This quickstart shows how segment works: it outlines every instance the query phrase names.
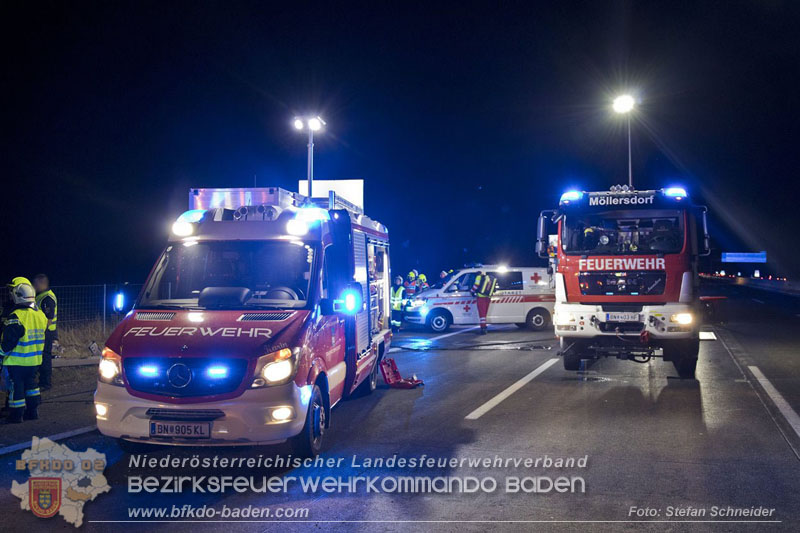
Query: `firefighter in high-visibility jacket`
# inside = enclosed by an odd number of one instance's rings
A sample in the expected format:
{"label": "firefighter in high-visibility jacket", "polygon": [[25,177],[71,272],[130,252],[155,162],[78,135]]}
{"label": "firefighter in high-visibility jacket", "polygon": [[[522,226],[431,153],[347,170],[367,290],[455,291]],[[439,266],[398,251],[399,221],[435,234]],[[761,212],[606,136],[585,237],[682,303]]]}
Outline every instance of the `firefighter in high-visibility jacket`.
{"label": "firefighter in high-visibility jacket", "polygon": [[403,313],[403,307],[405,303],[405,289],[402,276],[396,276],[394,279],[394,283],[391,289],[391,295],[390,299],[392,310],[392,314],[391,323],[393,331],[399,331],[402,325]]}
{"label": "firefighter in high-visibility jacket", "polygon": [[408,273],[406,280],[404,284],[405,290],[405,296],[408,300],[415,294],[417,287],[417,270],[413,270]]}
{"label": "firefighter in high-visibility jacket", "polygon": [[477,308],[479,316],[480,332],[482,335],[487,333],[487,317],[491,302],[491,296],[495,293],[497,286],[497,280],[493,277],[481,271],[476,277],[471,290],[472,294],[477,297]]}
{"label": "firefighter in high-visibility jacket", "polygon": [[26,278],[16,277],[9,285],[13,307],[12,311],[5,317],[0,342],[4,367],[7,371],[11,384],[10,390],[8,423],[20,423],[24,419],[33,420],[38,418],[38,409],[40,402],[40,392],[36,383],[36,373],[41,362],[48,319],[35,305],[35,290]]}

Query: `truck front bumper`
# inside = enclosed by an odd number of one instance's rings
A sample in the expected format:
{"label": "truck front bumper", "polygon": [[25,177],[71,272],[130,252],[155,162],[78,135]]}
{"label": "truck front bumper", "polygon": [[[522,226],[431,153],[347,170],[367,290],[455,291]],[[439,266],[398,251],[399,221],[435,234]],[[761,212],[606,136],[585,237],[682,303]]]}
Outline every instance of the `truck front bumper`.
{"label": "truck front bumper", "polygon": [[[130,396],[125,387],[111,385],[100,382],[95,395],[95,404],[103,405],[98,411],[104,411],[104,415],[96,414],[98,428],[103,435],[129,440],[169,445],[255,445],[280,443],[300,433],[303,427],[311,394],[311,385],[300,387],[293,382],[278,386],[248,389],[239,397],[218,402],[207,402],[191,404],[164,403]],[[194,421],[199,413],[190,411],[205,411],[211,418],[211,437],[204,439],[191,439],[150,437],[150,422],[155,416],[158,420],[181,421]],[[287,407],[293,411],[287,420],[275,421],[272,415],[274,410]]]}
{"label": "truck front bumper", "polygon": [[612,310],[610,306],[587,304],[557,304],[553,319],[556,336],[587,340],[602,338],[609,340],[622,337],[641,338],[646,337],[649,345],[656,346],[665,341],[697,338],[700,315],[690,304],[674,303],[660,305],[642,306],[641,310],[627,311]]}

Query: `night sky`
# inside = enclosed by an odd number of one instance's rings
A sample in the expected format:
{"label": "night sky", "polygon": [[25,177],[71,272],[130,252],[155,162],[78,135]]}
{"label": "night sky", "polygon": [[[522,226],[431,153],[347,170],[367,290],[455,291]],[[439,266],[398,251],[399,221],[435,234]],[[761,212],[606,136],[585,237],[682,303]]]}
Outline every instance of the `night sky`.
{"label": "night sky", "polygon": [[571,186],[599,190],[626,181],[627,157],[623,121],[610,112],[610,101],[617,92],[630,89],[642,102],[633,123],[634,183],[641,189],[684,183],[696,200],[710,206],[716,251],[768,251],[773,271],[800,275],[800,215],[797,180],[800,163],[800,1],[639,2],[327,3],[156,2],[152,3],[4,2],[2,9],[3,72],[2,81],[2,278],[48,272],[54,284],[142,282],[164,244],[171,221],[186,208],[189,187],[280,186],[293,190],[305,174],[305,138],[290,127],[295,113],[318,112],[329,124],[316,143],[315,178],[364,178],[367,213],[389,226],[396,272],[416,267],[433,277],[440,269],[474,261],[539,264],[533,249],[538,211],[555,206],[561,192]]}

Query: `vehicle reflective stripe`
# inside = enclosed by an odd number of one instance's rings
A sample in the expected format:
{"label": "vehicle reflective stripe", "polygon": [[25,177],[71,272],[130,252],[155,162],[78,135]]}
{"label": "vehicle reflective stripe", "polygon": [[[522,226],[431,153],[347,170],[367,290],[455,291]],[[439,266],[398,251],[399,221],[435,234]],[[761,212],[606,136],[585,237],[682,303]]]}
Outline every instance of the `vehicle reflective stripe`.
{"label": "vehicle reflective stripe", "polygon": [[38,396],[40,395],[40,391],[39,388],[35,388],[37,389],[26,390],[25,393],[26,397]]}

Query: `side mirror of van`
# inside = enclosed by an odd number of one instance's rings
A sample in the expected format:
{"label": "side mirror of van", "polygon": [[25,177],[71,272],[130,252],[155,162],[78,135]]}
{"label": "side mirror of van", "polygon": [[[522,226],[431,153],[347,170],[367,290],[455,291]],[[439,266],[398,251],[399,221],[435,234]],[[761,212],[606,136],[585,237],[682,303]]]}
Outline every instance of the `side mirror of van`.
{"label": "side mirror of van", "polygon": [[319,302],[320,315],[325,316],[335,315],[334,304],[334,300],[329,298],[322,298]]}

